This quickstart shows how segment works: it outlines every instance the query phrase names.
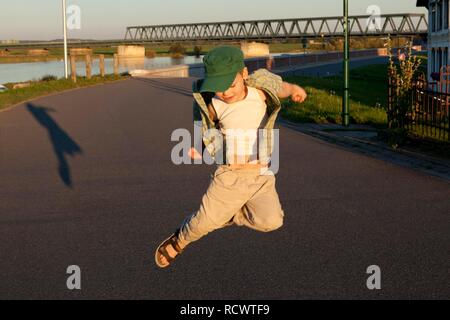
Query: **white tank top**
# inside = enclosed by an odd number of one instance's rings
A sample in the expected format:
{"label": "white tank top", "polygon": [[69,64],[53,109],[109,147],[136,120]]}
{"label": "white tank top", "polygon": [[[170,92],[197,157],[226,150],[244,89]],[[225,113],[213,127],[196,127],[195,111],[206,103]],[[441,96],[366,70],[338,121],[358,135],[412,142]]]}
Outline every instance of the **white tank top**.
{"label": "white tank top", "polygon": [[257,163],[258,137],[258,129],[262,128],[267,120],[267,116],[266,112],[267,106],[260,96],[257,89],[248,86],[248,93],[246,98],[235,103],[228,104],[216,97],[212,99],[212,104],[216,112],[222,134],[226,143],[226,149],[227,163],[235,164],[252,163]]}

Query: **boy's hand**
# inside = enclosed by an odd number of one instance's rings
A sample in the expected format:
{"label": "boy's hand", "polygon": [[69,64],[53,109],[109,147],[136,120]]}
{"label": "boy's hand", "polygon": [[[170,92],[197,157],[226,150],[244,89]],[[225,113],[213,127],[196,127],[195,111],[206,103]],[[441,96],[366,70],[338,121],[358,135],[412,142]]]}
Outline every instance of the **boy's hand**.
{"label": "boy's hand", "polygon": [[294,102],[301,103],[302,103],[306,100],[307,96],[307,94],[305,90],[299,86],[297,85],[292,85],[292,89],[291,98]]}
{"label": "boy's hand", "polygon": [[202,157],[200,153],[193,147],[189,150],[189,155],[191,159],[195,160],[199,160],[203,158]]}
{"label": "boy's hand", "polygon": [[286,98],[291,97],[291,98],[294,102],[301,103],[305,101],[307,97],[307,93],[304,89],[297,85],[286,82],[283,82],[282,85],[281,90],[276,95],[280,98]]}

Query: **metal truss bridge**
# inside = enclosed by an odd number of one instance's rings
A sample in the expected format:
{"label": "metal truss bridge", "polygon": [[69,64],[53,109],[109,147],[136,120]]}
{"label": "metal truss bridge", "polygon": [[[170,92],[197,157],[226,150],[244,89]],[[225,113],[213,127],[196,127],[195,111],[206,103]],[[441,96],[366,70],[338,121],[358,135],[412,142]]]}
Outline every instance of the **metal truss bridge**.
{"label": "metal truss bridge", "polygon": [[[246,40],[275,41],[293,39],[329,37],[338,37],[343,35],[343,16],[334,17],[288,19],[207,23],[183,24],[127,27],[125,40],[148,42],[208,41],[235,40]],[[423,36],[427,35],[428,24],[425,14],[391,14],[376,16],[363,15],[349,17],[349,28],[351,36],[414,36],[418,35]]]}

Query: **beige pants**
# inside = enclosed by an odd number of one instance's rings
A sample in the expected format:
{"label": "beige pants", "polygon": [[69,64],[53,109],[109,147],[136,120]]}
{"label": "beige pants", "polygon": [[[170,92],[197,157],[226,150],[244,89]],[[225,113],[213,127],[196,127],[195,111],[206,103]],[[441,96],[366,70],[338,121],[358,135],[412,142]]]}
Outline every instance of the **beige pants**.
{"label": "beige pants", "polygon": [[239,226],[245,226],[259,231],[266,232],[274,231],[282,226],[284,214],[275,187],[275,176],[270,172],[262,173],[261,168],[232,168],[222,164],[214,173],[208,189],[202,200],[200,209],[185,220],[180,228],[179,239],[184,245],[197,240],[210,232],[234,223]]}

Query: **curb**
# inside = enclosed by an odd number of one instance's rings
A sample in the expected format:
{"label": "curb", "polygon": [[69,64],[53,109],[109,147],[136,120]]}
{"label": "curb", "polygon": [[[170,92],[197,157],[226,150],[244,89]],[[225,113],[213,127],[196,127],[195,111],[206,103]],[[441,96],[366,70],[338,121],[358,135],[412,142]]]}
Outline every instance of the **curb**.
{"label": "curb", "polygon": [[364,153],[386,161],[392,162],[399,165],[417,170],[440,178],[450,183],[450,161],[426,155],[401,148],[395,149],[383,144],[369,141],[353,137],[336,135],[331,133],[316,129],[303,127],[299,124],[281,118],[278,123],[283,126],[331,143],[340,145],[349,148],[357,148]]}

